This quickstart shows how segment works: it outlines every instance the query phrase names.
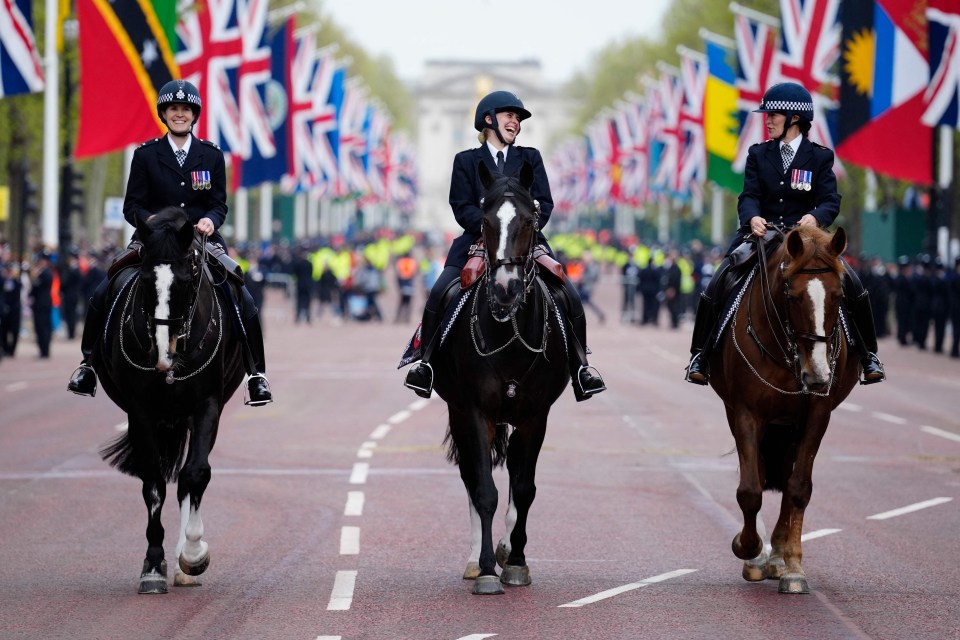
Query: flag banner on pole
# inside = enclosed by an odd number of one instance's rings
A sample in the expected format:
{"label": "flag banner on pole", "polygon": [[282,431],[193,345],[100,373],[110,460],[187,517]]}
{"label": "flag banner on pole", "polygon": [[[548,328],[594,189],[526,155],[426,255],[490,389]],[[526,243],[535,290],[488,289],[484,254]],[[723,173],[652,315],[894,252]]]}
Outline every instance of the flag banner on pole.
{"label": "flag banner on pole", "polygon": [[741,175],[744,171],[749,147],[766,139],[763,114],[753,113],[760,105],[763,94],[773,83],[772,79],[775,75],[775,34],[771,25],[766,22],[757,21],[739,13],[734,13],[734,28],[737,53],[736,78],[735,86],[738,92],[739,132],[733,170]]}
{"label": "flag banner on pole", "polygon": [[252,108],[258,109],[262,106],[264,113],[254,121],[265,122],[269,132],[264,132],[264,138],[272,141],[262,146],[258,144],[251,145],[250,156],[242,161],[240,186],[251,187],[267,182],[278,183],[288,171],[289,114],[292,60],[294,48],[294,17],[290,16],[270,39],[270,79],[266,82],[255,84],[250,90],[258,92],[256,98],[250,101]]}
{"label": "flag banner on pole", "polygon": [[32,0],[4,0],[0,5],[0,98],[7,96],[40,91],[44,89],[44,78],[33,30],[32,7]]}
{"label": "flag banner on pole", "polygon": [[932,183],[932,130],[920,120],[925,110],[924,94],[928,83],[929,65],[921,49],[927,28],[912,19],[913,3],[902,0],[844,0],[842,11],[843,34],[842,41],[840,106],[837,153],[841,158],[888,176],[921,184]]}
{"label": "flag banner on pole", "polygon": [[75,154],[78,158],[113,152],[163,134],[166,130],[156,112],[157,90],[165,83],[179,75],[168,33],[176,18],[174,5],[170,3],[154,5],[134,0],[76,0],[79,29],[78,48],[80,61],[79,118]]}
{"label": "flag banner on pole", "polygon": [[928,29],[930,64],[930,82],[925,94],[925,102],[927,106],[922,119],[929,127],[943,125],[956,128],[960,127],[960,5],[954,0],[928,0],[926,14],[928,22]]}
{"label": "flag banner on pole", "polygon": [[739,97],[732,60],[734,52],[719,44],[707,41],[705,45],[709,73],[706,85],[704,115],[704,135],[707,158],[707,178],[720,187],[733,192],[739,192],[743,184],[742,175],[734,171],[733,164],[736,156],[739,125],[737,102]]}
{"label": "flag banner on pole", "polygon": [[707,161],[704,136],[704,106],[708,73],[707,62],[703,54],[689,50],[682,50],[681,55],[680,75],[683,94],[679,117],[680,143],[678,165],[678,191],[686,195],[700,195],[707,170]]}

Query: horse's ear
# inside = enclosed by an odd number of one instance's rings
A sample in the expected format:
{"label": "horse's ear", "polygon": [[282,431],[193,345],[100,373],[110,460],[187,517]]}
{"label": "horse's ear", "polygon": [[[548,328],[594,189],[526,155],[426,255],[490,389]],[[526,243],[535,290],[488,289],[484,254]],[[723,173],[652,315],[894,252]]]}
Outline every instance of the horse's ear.
{"label": "horse's ear", "polygon": [[482,185],[485,189],[489,189],[492,184],[494,179],[488,168],[485,163],[481,161],[478,166],[478,171],[480,180]]}
{"label": "horse's ear", "polygon": [[798,230],[793,228],[786,236],[786,246],[788,254],[793,258],[796,258],[802,255],[804,250],[803,240]]}
{"label": "horse's ear", "polygon": [[521,184],[528,192],[534,181],[534,173],[532,165],[527,161],[524,162],[519,175]]}
{"label": "horse's ear", "polygon": [[186,219],[177,231],[177,238],[179,246],[186,250],[193,243],[195,232],[195,227]]}
{"label": "horse's ear", "polygon": [[847,246],[847,236],[844,228],[840,225],[832,236],[831,245],[837,256],[841,256],[844,252]]}

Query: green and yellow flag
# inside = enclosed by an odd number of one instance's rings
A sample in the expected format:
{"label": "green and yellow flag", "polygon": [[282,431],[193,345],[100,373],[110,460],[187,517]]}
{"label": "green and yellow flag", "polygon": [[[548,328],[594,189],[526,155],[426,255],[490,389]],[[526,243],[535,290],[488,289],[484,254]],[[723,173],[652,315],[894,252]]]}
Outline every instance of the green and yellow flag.
{"label": "green and yellow flag", "polygon": [[732,167],[735,156],[739,134],[739,125],[737,104],[739,93],[735,85],[735,75],[732,63],[734,51],[714,41],[706,40],[705,45],[709,73],[706,87],[704,113],[704,131],[707,154],[707,178],[722,188],[738,193],[742,190],[743,182],[742,174],[736,173]]}

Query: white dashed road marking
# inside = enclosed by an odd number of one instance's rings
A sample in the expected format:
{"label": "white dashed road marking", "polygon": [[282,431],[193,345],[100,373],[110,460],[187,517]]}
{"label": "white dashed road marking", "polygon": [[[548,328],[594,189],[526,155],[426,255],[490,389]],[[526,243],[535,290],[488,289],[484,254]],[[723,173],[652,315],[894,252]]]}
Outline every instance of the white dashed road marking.
{"label": "white dashed road marking", "polygon": [[945,496],[932,499],[896,509],[868,516],[867,519],[879,520],[883,520],[931,507],[949,502],[953,499]]}
{"label": "white dashed road marking", "polygon": [[840,529],[827,528],[829,529],[822,529],[810,532],[802,535],[801,538],[801,542],[803,542],[833,534],[843,530]]}
{"label": "white dashed road marking", "polygon": [[580,607],[613,597],[617,595],[653,584],[691,573],[696,572],[698,569],[680,569],[675,571],[658,575],[638,582],[625,585],[611,589],[568,603],[557,606],[559,607]]}
{"label": "white dashed road marking", "polygon": [[360,528],[355,526],[344,526],[341,530],[340,555],[358,555],[360,544]]}
{"label": "white dashed road marking", "polygon": [[349,610],[352,603],[353,594],[358,571],[353,571],[338,571],[336,575],[334,584],[330,599],[327,608],[328,611],[337,610]]}
{"label": "white dashed road marking", "polygon": [[365,496],[363,492],[359,491],[349,491],[344,511],[344,516],[361,516],[363,509]]}
{"label": "white dashed road marking", "polygon": [[353,465],[353,469],[349,480],[350,484],[365,484],[369,470],[369,463],[362,463],[358,462]]}
{"label": "white dashed road marking", "polygon": [[957,442],[960,442],[960,435],[955,433],[928,426],[921,426],[920,430],[923,432]]}

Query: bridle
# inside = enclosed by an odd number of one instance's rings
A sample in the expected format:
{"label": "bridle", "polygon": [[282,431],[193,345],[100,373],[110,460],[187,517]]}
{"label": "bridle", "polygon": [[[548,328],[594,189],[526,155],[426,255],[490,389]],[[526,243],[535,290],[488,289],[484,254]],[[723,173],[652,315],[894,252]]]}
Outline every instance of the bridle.
{"label": "bridle", "polygon": [[[533,214],[532,230],[526,251],[520,255],[496,259],[491,259],[492,243],[486,243],[484,255],[487,300],[492,310],[496,303],[493,293],[493,280],[490,276],[495,270],[502,266],[513,265],[522,265],[520,272],[521,292],[517,299],[511,306],[510,311],[505,317],[501,318],[491,313],[496,321],[501,322],[513,321],[516,326],[515,317],[520,307],[526,302],[526,298],[532,287],[535,280],[536,266],[534,255],[539,229],[538,219],[539,203],[533,199]],[[513,191],[507,190],[502,195],[503,200],[517,197]],[[481,236],[485,236],[485,224],[481,225]],[[486,200],[481,197],[481,208]],[[500,229],[500,233],[506,233],[505,229]]]}
{"label": "bridle", "polygon": [[[767,260],[765,243],[758,242],[758,268],[764,314],[780,355],[778,356],[765,346],[753,326],[752,312],[748,295],[747,320],[747,333],[754,341],[763,354],[779,365],[792,373],[801,389],[793,391],[781,389],[768,381],[755,369],[736,341],[736,313],[731,331],[736,349],[749,367],[764,384],[785,395],[806,394],[821,396],[828,396],[834,382],[836,363],[840,353],[841,341],[839,329],[840,321],[835,322],[829,335],[823,335],[807,331],[795,329],[790,322],[788,313],[782,319],[774,297],[766,266]],[[811,392],[803,380],[798,342],[802,340],[815,343],[821,342],[827,345],[827,359],[830,371],[830,380],[826,390],[822,392]],[[792,297],[790,293],[790,282],[786,275],[787,264],[782,260],[778,266],[783,281],[785,301],[788,305]],[[813,275],[836,272],[832,267],[819,267],[817,268],[802,268],[793,272],[794,275]]]}

